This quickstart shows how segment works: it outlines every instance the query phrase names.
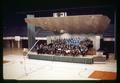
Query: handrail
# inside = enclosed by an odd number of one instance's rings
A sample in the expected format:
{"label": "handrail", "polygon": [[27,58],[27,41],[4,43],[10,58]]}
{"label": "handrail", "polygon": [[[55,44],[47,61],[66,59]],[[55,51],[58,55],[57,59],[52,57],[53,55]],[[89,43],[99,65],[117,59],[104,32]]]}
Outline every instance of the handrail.
{"label": "handrail", "polygon": [[30,52],[35,46],[38,42],[39,41],[38,39],[35,43],[27,53],[25,56],[29,56],[28,55]]}

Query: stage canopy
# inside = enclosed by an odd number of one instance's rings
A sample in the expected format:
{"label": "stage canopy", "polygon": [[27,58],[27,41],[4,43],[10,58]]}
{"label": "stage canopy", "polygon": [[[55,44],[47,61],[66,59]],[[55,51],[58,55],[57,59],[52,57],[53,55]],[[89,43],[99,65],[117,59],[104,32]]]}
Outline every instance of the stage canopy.
{"label": "stage canopy", "polygon": [[25,18],[25,22],[29,24],[35,25],[36,27],[40,27],[46,30],[49,30],[55,32],[53,31],[64,33],[62,32],[75,33],[79,33],[90,34],[88,33],[102,34],[106,29],[110,23],[110,20],[108,16],[100,15],[75,15],[77,16],[73,16],[59,17],[39,17],[29,18]]}

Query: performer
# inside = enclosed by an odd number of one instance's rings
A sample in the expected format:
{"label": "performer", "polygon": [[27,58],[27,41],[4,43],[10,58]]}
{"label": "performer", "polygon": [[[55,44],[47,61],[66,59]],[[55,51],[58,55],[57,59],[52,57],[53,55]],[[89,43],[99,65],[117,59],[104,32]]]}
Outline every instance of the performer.
{"label": "performer", "polygon": [[38,43],[36,47],[37,51],[37,55],[38,54],[40,53],[40,49]]}
{"label": "performer", "polygon": [[81,45],[80,49],[82,56],[86,56],[85,55],[88,50],[86,46],[85,45]]}

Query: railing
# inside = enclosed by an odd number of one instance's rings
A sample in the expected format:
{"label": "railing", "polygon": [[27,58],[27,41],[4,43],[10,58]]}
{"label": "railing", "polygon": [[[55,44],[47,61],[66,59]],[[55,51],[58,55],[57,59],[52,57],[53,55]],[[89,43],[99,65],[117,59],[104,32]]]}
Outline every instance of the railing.
{"label": "railing", "polygon": [[38,39],[35,43],[30,49],[25,56],[29,56],[28,55],[38,42],[39,41]]}

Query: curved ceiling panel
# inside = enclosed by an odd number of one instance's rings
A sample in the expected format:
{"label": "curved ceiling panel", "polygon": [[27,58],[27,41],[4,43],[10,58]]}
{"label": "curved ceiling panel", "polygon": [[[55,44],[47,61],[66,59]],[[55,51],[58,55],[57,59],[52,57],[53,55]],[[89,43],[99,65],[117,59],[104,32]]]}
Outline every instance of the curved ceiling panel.
{"label": "curved ceiling panel", "polygon": [[79,16],[74,16],[58,17],[41,17],[29,18],[25,18],[25,21],[30,24],[41,27],[44,29],[48,29],[47,30],[60,32],[61,30],[69,33],[96,33],[100,34],[103,33],[108,26],[110,22],[110,20],[107,16],[101,15],[77,15]]}

